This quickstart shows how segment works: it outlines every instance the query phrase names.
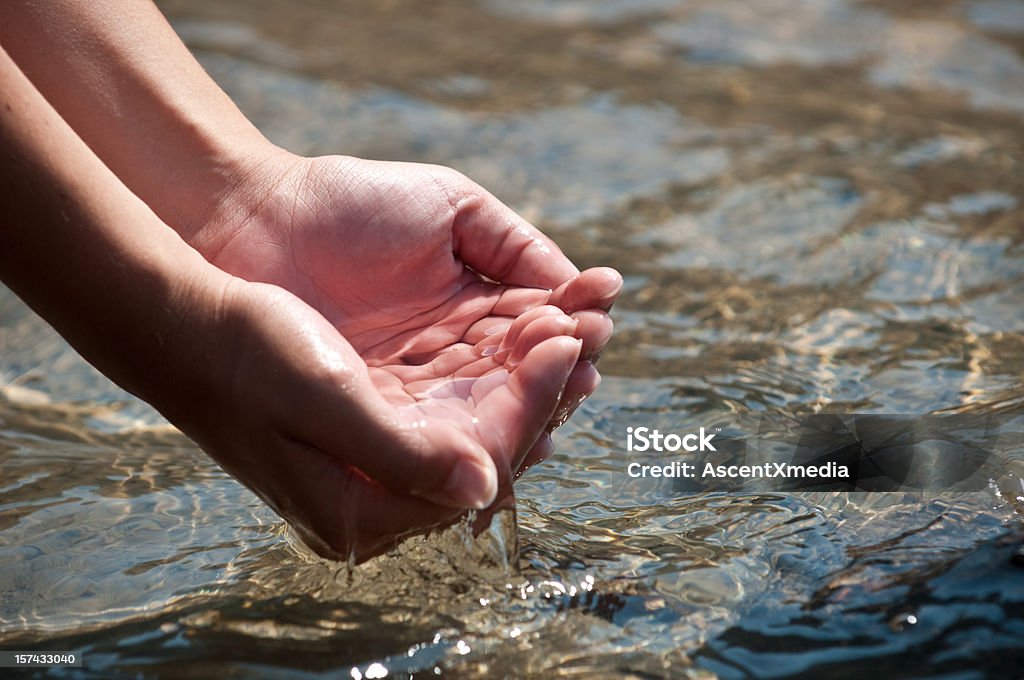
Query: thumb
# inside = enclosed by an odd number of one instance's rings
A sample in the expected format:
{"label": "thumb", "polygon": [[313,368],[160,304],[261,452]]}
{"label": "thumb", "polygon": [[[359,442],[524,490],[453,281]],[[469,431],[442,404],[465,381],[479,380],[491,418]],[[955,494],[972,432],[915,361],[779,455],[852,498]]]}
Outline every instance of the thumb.
{"label": "thumb", "polygon": [[499,283],[528,287],[554,289],[579,275],[579,271],[552,240],[491,194],[467,178],[461,177],[465,186],[447,187],[456,212],[452,230],[455,255],[474,270]]}
{"label": "thumb", "polygon": [[269,382],[276,397],[277,429],[290,439],[312,447],[358,470],[396,493],[417,494],[444,506],[481,509],[493,502],[498,490],[496,467],[486,449],[455,424],[436,418],[429,418],[415,408],[398,409],[384,395],[363,359],[328,321],[296,299],[284,295],[285,300],[275,308],[275,315],[258,318],[260,350],[246,353],[260,364],[254,374],[263,378],[247,386],[254,390],[266,390]]}
{"label": "thumb", "polygon": [[417,495],[443,506],[482,510],[493,502],[498,491],[498,477],[494,462],[486,449],[453,423],[426,416],[415,408],[398,410],[384,398],[366,375],[345,386],[323,386],[317,408],[318,414],[309,420],[308,434],[312,445],[356,468],[394,492]]}

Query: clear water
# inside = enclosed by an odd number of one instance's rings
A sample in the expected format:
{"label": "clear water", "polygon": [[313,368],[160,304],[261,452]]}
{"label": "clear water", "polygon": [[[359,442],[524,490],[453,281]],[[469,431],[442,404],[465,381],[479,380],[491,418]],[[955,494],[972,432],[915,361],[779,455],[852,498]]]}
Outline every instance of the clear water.
{"label": "clear water", "polygon": [[390,677],[403,676],[864,677],[1018,678],[1024,676],[1024,572],[1012,559],[1024,539],[1022,465],[994,474],[987,491],[921,494],[677,494],[670,487],[622,485],[622,429],[649,416],[682,421],[756,412],[1017,413],[1024,408],[1024,7],[1016,0],[917,2],[830,0],[482,0],[305,2],[165,0],[161,5],[212,74],[269,136],[296,151],[444,162],[470,174],[555,236],[579,265],[612,264],[628,283],[615,312],[617,336],[602,360],[605,384],[558,434],[556,456],[521,479],[517,501],[476,541],[463,526],[352,571],[308,556],[273,514],[149,410],[100,378],[8,292],[0,301],[0,648],[82,650],[88,663],[71,677]]}

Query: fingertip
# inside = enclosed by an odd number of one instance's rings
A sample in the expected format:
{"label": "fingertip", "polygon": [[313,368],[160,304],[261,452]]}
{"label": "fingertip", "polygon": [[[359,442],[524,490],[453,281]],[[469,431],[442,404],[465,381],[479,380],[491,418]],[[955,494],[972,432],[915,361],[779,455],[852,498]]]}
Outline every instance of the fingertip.
{"label": "fingertip", "polygon": [[600,309],[609,310],[621,291],[624,284],[621,274],[615,269],[608,267],[595,267],[585,271],[581,276],[587,276],[592,279],[595,299],[596,304],[594,306]]}
{"label": "fingertip", "polygon": [[494,502],[498,489],[497,471],[493,462],[489,458],[483,459],[464,457],[457,461],[438,494],[432,494],[430,499],[440,504],[455,507],[480,510],[486,508]]}
{"label": "fingertip", "polygon": [[607,311],[620,293],[623,285],[622,277],[616,270],[608,267],[596,267],[584,271],[578,276],[568,281],[553,292],[549,302],[568,312],[588,309],[602,309]]}
{"label": "fingertip", "polygon": [[[541,340],[549,335],[572,333],[575,329],[575,324],[558,306],[548,305],[542,305],[526,312],[515,319],[510,328],[506,331],[495,355],[495,362],[504,363],[514,351],[517,355],[517,363],[527,351]],[[573,323],[573,331],[568,331],[569,323]]]}
{"label": "fingertip", "polygon": [[[442,506],[464,509],[483,509],[493,502],[499,488],[498,473],[495,463],[487,449],[478,442],[459,431],[449,428],[421,429],[425,448],[421,448],[419,462],[410,473],[415,476],[412,489],[413,494]],[[425,451],[431,451],[432,455],[425,455]]]}
{"label": "fingertip", "polygon": [[561,395],[578,360],[582,347],[582,341],[565,335],[546,339],[532,348],[526,355],[510,372],[510,384],[520,398],[533,402],[535,409],[544,403],[546,412],[545,421],[549,419],[554,412]]}
{"label": "fingertip", "polygon": [[522,475],[530,468],[548,459],[555,452],[555,447],[550,434],[544,433],[527,453],[519,465],[513,479],[517,479]]}
{"label": "fingertip", "polygon": [[548,425],[548,431],[552,431],[566,422],[585,399],[595,392],[601,383],[602,377],[592,362],[584,360],[577,363],[573,369],[566,383],[563,394],[555,413]]}
{"label": "fingertip", "polygon": [[572,317],[577,320],[577,326],[574,335],[583,341],[584,345],[581,359],[595,362],[611,338],[614,328],[614,323],[607,312],[597,309],[588,309],[572,313]]}
{"label": "fingertip", "polygon": [[559,312],[558,316],[550,316],[535,320],[521,333],[505,362],[505,367],[510,371],[514,369],[536,345],[551,337],[575,337],[578,324],[578,320]]}
{"label": "fingertip", "polygon": [[583,341],[571,335],[559,335],[543,341],[534,346],[527,354],[522,363],[525,364],[533,356],[538,356],[538,370],[541,364],[547,364],[544,370],[555,372],[563,372],[566,380],[578,360],[583,347]]}
{"label": "fingertip", "polygon": [[620,272],[611,267],[601,266],[587,269],[584,273],[589,273],[588,275],[602,282],[608,292],[617,293],[621,288],[623,284],[623,279]]}
{"label": "fingertip", "polygon": [[535,458],[534,462],[540,462],[549,458],[554,453],[555,449],[554,442],[549,434],[544,434],[539,440],[532,453]]}
{"label": "fingertip", "polygon": [[588,396],[598,389],[602,381],[602,377],[600,373],[593,362],[588,360],[584,360],[578,363],[577,370],[580,370],[580,383],[582,391]]}

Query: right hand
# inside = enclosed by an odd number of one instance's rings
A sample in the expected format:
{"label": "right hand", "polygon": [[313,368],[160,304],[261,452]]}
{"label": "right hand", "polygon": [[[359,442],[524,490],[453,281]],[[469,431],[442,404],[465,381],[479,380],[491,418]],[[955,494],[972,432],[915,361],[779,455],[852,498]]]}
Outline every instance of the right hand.
{"label": "right hand", "polygon": [[490,506],[500,490],[493,456],[522,459],[541,434],[576,363],[581,343],[572,337],[576,322],[553,307],[541,307],[516,319],[506,332],[489,335],[474,345],[441,349],[433,360],[414,367],[395,360],[370,367],[323,316],[280,287],[231,279],[221,295],[220,311],[197,328],[184,324],[179,339],[201,338],[214,373],[202,398],[177,399],[171,405],[155,400],[163,411],[227,470],[272,506],[316,552],[326,556],[362,560],[388,549],[403,536],[454,522],[468,508]]}

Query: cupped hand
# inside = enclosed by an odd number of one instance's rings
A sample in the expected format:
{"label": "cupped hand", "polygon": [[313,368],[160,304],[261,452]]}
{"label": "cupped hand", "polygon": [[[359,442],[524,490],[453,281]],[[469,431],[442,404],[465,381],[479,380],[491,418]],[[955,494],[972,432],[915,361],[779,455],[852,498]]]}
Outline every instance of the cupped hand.
{"label": "cupped hand", "polygon": [[[394,536],[453,520],[464,508],[488,506],[516,471],[551,452],[547,433],[598,385],[599,377],[593,363],[612,333],[608,309],[622,286],[617,272],[602,268],[579,273],[554,243],[473,182],[446,167],[337,158],[304,159],[286,156],[265,163],[191,242],[212,264],[250,283],[236,286],[234,298],[248,324],[263,328],[252,336],[279,346],[237,348],[238,362],[276,353],[311,359],[316,365],[282,371],[292,380],[282,392],[278,421],[299,453],[285,461],[271,451],[255,462],[227,460],[228,470],[259,491],[270,477],[288,487],[260,493],[321,552],[370,554]],[[250,366],[238,374],[261,375]]]}
{"label": "cupped hand", "polygon": [[165,412],[230,473],[252,489],[292,525],[310,546],[323,555],[361,560],[387,549],[400,537],[450,523],[468,508],[482,509],[510,491],[508,484],[499,485],[498,471],[518,464],[531,449],[551,414],[578,359],[581,342],[570,335],[576,322],[553,307],[541,307],[519,318],[499,340],[494,334],[467,348],[443,352],[426,364],[368,367],[355,350],[318,312],[280,287],[233,279],[223,294],[213,327],[182,328],[182,337],[203,336],[203,353],[216,368],[209,392],[167,408]]}

